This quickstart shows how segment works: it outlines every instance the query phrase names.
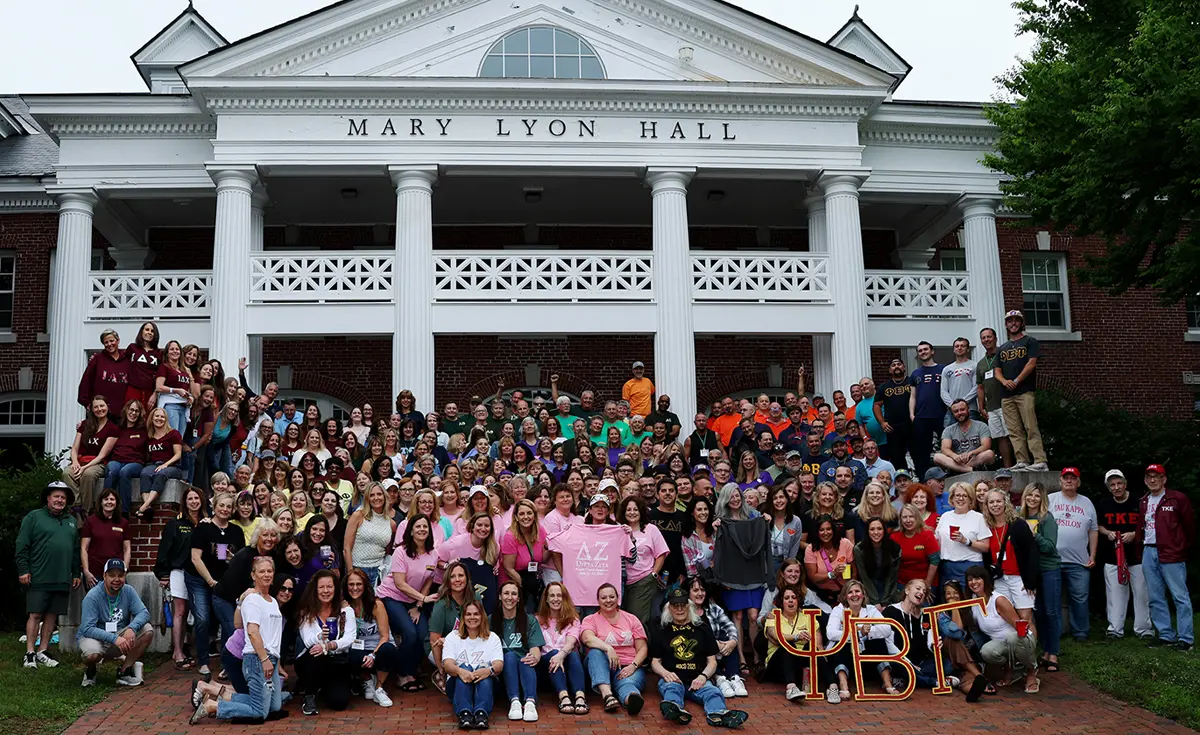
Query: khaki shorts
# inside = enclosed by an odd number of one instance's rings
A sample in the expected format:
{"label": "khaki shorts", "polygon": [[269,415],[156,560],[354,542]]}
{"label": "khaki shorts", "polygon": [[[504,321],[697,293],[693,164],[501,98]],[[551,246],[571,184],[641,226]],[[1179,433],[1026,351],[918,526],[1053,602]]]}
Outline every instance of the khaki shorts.
{"label": "khaki shorts", "polygon": [[[111,660],[119,658],[124,655],[120,649],[115,643],[111,644],[90,637],[80,637],[79,642],[80,655],[84,657],[95,655],[100,655],[103,660]],[[138,635],[142,635],[153,632],[153,626],[148,623],[143,626]]]}
{"label": "khaki shorts", "polygon": [[1003,409],[997,409],[988,412],[988,423],[991,439],[1006,438],[1009,436],[1008,429],[1003,417]]}

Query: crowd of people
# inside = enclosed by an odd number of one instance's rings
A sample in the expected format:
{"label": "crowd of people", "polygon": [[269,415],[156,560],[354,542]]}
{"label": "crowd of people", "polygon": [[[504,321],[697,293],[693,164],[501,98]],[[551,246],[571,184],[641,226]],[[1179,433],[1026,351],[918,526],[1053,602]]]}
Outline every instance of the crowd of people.
{"label": "crowd of people", "polygon": [[[1191,650],[1194,640],[1185,561],[1196,530],[1188,496],[1168,488],[1165,467],[1147,466],[1141,498],[1117,468],[1105,475],[1106,488],[1082,495],[1079,469],[1062,468],[1056,487],[1015,483],[1015,471],[1047,469],[1033,404],[1039,350],[1018,311],[1007,314],[1005,344],[988,328],[980,334],[984,358],[972,362],[968,339],[955,340],[953,364],[937,365],[928,342],[916,346],[921,366],[910,375],[899,359],[879,387],[870,377],[825,399],[806,395],[804,368],[783,401],[721,399],[686,427],[636,361],[618,399],[601,402],[588,390],[575,402],[552,381],[550,400],[515,392],[423,414],[405,389],[386,418],[362,404],[343,423],[282,397],[273,382],[256,395],[245,377],[245,359],[233,378],[192,345],[159,344],[158,327],[148,322],[128,347],[109,329],[81,381],[79,399],[86,410],[61,477],[22,523],[16,558],[29,612],[25,667],[56,666],[48,642],[75,586],[86,586],[78,637],[89,687],[104,660],[119,660],[118,684],[141,685],[140,659],[153,637],[146,606],[125,579],[130,560],[129,519],[152,516],[169,479],[187,487],[162,535],[154,570],[170,603],[174,667],[202,675],[192,692],[193,720],[269,720],[294,696],[306,716],[346,708],[355,695],[389,708],[395,695],[435,688],[445,693],[460,729],[487,729],[495,699],[508,700],[508,719],[536,722],[541,687],[562,715],[641,710],[649,676],[655,677],[664,718],[686,724],[692,701],[712,726],[740,727],[750,715],[732,705],[762,681],[782,683],[787,701],[802,702],[813,691],[838,704],[866,683],[892,695],[905,691],[904,668],[887,663],[857,665],[853,652],[896,655],[904,629],[917,686],[934,686],[937,660],[970,702],[1013,683],[1037,694],[1043,673],[1057,672],[1064,622],[1076,639],[1088,638],[1090,578],[1096,566],[1104,572],[1109,637],[1124,637],[1131,596],[1134,633],[1149,644]],[[970,598],[982,604],[937,615],[937,644],[921,612],[930,603]],[[947,482],[947,476],[995,466],[992,480]],[[812,671],[800,650],[835,650]],[[894,621],[846,628],[847,615]]]}

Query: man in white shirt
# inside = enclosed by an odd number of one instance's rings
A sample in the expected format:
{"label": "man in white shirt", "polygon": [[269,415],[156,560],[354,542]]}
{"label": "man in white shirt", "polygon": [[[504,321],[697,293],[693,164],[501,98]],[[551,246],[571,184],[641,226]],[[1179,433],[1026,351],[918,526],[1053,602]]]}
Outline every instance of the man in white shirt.
{"label": "man in white shirt", "polygon": [[[966,400],[969,406],[974,405],[977,397],[976,372],[976,364],[970,359],[970,341],[964,337],[959,337],[953,341],[953,351],[956,361],[947,365],[942,370],[940,385],[940,394],[943,403],[949,408],[958,400]],[[982,421],[984,417],[975,410],[970,410],[972,419]],[[948,411],[945,420],[945,425],[950,426],[953,421],[952,413]]]}
{"label": "man in white shirt", "polygon": [[1088,601],[1091,571],[1095,567],[1099,529],[1097,513],[1091,499],[1079,494],[1080,471],[1073,467],[1066,467],[1061,471],[1059,492],[1052,493],[1048,498],[1049,508],[1058,526],[1058,551],[1062,561],[1061,568],[1064,589],[1068,594],[1068,619],[1071,634],[1078,641],[1086,641],[1089,630],[1089,614]]}

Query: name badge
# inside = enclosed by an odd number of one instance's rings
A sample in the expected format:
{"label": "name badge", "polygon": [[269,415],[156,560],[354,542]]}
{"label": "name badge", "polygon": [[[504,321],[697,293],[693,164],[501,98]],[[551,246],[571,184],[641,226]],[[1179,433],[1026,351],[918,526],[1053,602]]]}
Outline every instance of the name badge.
{"label": "name badge", "polygon": [[216,546],[216,555],[218,560],[223,561],[227,560],[229,555],[229,544],[219,543]]}
{"label": "name badge", "polygon": [[994,378],[995,373],[994,369],[990,369],[985,372],[984,376],[986,381]]}
{"label": "name badge", "polygon": [[539,566],[538,562],[532,561],[528,563],[527,571],[531,573],[537,573]]}
{"label": "name badge", "polygon": [[364,650],[365,646],[364,641],[360,639],[357,639],[352,642],[351,647],[354,650]]}
{"label": "name badge", "polygon": [[125,530],[121,527],[116,526],[112,527],[113,532],[118,533],[123,533],[124,531]]}
{"label": "name badge", "polygon": [[117,633],[118,629],[118,622],[110,621],[105,623],[105,631],[109,633]]}

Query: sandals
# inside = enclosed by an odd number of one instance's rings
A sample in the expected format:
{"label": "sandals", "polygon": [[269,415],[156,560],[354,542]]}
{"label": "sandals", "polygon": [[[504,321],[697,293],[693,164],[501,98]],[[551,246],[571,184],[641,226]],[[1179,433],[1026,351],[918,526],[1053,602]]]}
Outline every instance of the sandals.
{"label": "sandals", "polygon": [[589,713],[590,709],[583,692],[579,692],[575,698],[574,711],[576,715],[584,715]]}
{"label": "sandals", "polygon": [[1054,673],[1059,671],[1059,665],[1057,661],[1051,661],[1047,658],[1044,657],[1038,660],[1038,664],[1039,668],[1049,673]]}
{"label": "sandals", "polygon": [[428,688],[419,680],[414,678],[414,679],[399,686],[399,690],[405,692],[412,693],[424,691]]}
{"label": "sandals", "polygon": [[608,713],[613,713],[619,710],[621,706],[617,697],[610,693],[604,697],[603,706],[604,711]]}
{"label": "sandals", "polygon": [[183,671],[187,671],[191,669],[193,663],[190,659],[184,658],[186,659],[176,660],[174,662],[174,666],[176,670]]}
{"label": "sandals", "polygon": [[576,712],[575,708],[568,693],[564,692],[559,696],[558,711],[563,714],[575,714]]}
{"label": "sandals", "polygon": [[200,680],[194,681],[190,692],[189,701],[194,709],[198,707],[204,698],[204,696],[200,690]]}
{"label": "sandals", "polygon": [[1035,677],[1035,678],[1032,684],[1027,684],[1024,689],[1025,694],[1037,694],[1040,690],[1040,679]]}
{"label": "sandals", "polygon": [[446,694],[446,676],[444,672],[435,670],[431,677],[431,683],[437,691],[444,695]]}

